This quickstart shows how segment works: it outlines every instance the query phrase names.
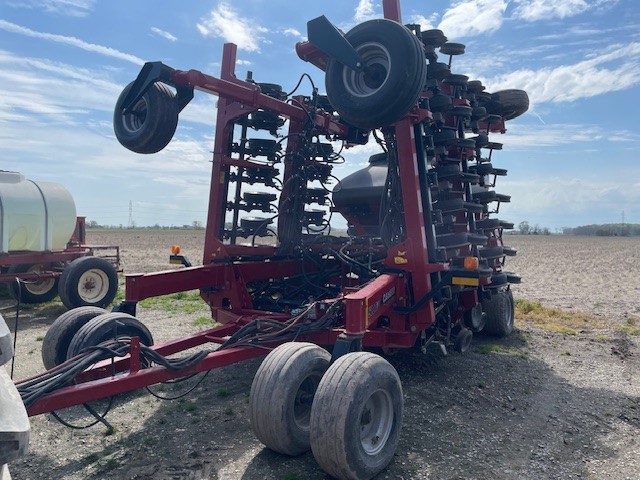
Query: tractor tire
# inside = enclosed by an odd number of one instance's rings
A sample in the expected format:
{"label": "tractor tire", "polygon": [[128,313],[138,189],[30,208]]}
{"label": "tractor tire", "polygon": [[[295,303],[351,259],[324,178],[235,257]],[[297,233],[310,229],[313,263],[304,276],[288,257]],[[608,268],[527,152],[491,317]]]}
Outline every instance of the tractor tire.
{"label": "tractor tire", "polygon": [[[12,297],[22,303],[31,304],[43,303],[51,300],[58,295],[58,283],[59,277],[51,277],[36,281],[20,281],[20,285],[16,280],[9,283],[9,291]],[[46,264],[19,264],[9,266],[7,273],[12,274],[29,273],[52,269],[54,265]]]}
{"label": "tractor tire", "polygon": [[258,439],[270,449],[276,452],[292,456],[300,455],[310,449],[309,430],[312,402],[321,379],[329,366],[331,356],[326,350],[314,344],[303,342],[290,342],[277,347],[263,361],[254,378],[251,388],[249,400],[249,416],[251,428]]}
{"label": "tractor tire", "polygon": [[370,73],[356,72],[331,57],[326,68],[325,82],[327,94],[330,102],[344,121],[362,129],[370,129],[390,125],[402,118],[416,102],[424,86],[426,77],[426,64],[423,46],[420,40],[405,27],[394,21],[383,19],[377,19],[364,22],[351,29],[345,36],[364,61]]}
{"label": "tractor tire", "polygon": [[499,115],[505,119],[503,120],[510,120],[519,116],[526,112],[529,107],[529,99],[527,94],[524,90],[511,89],[496,92],[491,95],[490,100],[485,106],[489,114]]}
{"label": "tractor tire", "polygon": [[491,335],[499,337],[505,337],[511,334],[513,330],[515,313],[513,297],[511,290],[500,290],[493,292],[490,299],[482,301],[482,306],[483,310],[486,314],[486,322],[482,332]]}
{"label": "tractor tire", "polygon": [[59,295],[64,305],[70,309],[82,306],[93,306],[105,308],[114,300],[118,287],[118,277],[114,266],[103,258],[88,256],[76,259],[67,265],[60,277],[59,288]]}
{"label": "tractor tire", "polygon": [[342,356],[331,365],[322,379],[315,396],[311,412],[310,433],[311,448],[316,460],[323,470],[336,478],[357,480],[370,479],[386,467],[392,460],[399,440],[402,423],[403,401],[401,382],[395,369],[380,356],[367,352],[354,352]]}
{"label": "tractor tire", "polygon": [[87,306],[72,309],[59,316],[48,329],[44,338],[41,350],[44,367],[48,370],[66,361],[67,357],[67,352],[72,339],[79,329],[86,323],[94,318],[108,312],[102,308]]}
{"label": "tractor tire", "polygon": [[123,113],[122,108],[125,99],[133,84],[133,82],[124,88],[116,103],[113,118],[113,124],[115,135],[122,146],[136,153],[145,154],[155,153],[163,149],[171,140],[177,127],[179,109],[174,93],[164,84],[157,82],[152,85],[131,109],[129,113]]}
{"label": "tractor tire", "polygon": [[153,338],[150,332],[144,324],[134,317],[125,313],[115,312],[113,313],[107,313],[96,316],[81,327],[72,338],[67,353],[67,359],[73,358],[87,348],[95,346],[112,339],[124,338],[139,337],[141,344],[148,346],[153,345]]}

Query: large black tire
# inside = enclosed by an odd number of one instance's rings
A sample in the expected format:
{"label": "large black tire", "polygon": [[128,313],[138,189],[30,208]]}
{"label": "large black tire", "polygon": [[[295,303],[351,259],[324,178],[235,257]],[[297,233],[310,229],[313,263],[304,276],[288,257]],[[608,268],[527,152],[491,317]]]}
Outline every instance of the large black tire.
{"label": "large black tire", "polygon": [[149,346],[153,345],[153,338],[150,332],[145,325],[133,316],[119,312],[101,314],[93,318],[81,327],[72,338],[67,351],[67,359],[71,358],[77,355],[87,348],[98,345],[108,340],[120,338],[133,337],[139,337],[141,344]]}
{"label": "large black tire", "polygon": [[119,142],[126,148],[137,153],[146,154],[156,153],[164,148],[171,140],[175,132],[178,121],[178,105],[173,92],[164,84],[157,82],[151,85],[145,93],[126,115],[122,111],[123,103],[134,82],[124,88],[116,103],[113,119],[114,132]]}
{"label": "large black tire", "polygon": [[72,339],[79,329],[86,323],[94,318],[108,312],[104,309],[96,307],[85,306],[73,309],[66,312],[59,316],[48,329],[42,344],[42,355],[43,363],[46,369],[50,369],[64,362],[67,358],[67,352]]}
{"label": "large black tire", "polygon": [[59,288],[59,295],[64,305],[70,309],[82,306],[93,306],[105,308],[114,300],[118,287],[118,277],[114,265],[102,258],[89,256],[76,259],[67,265],[60,277]]}
{"label": "large black tire", "polygon": [[485,106],[488,113],[502,116],[505,120],[509,120],[518,117],[527,111],[529,107],[529,99],[527,94],[524,90],[511,89],[496,92],[491,95],[490,100]]}
{"label": "large black tire", "polygon": [[369,129],[391,125],[405,115],[416,102],[425,83],[427,69],[422,42],[405,27],[396,22],[385,19],[377,19],[361,23],[348,32],[345,36],[367,65],[368,73],[359,73],[331,58],[327,64],[325,82],[327,94],[331,104],[345,121],[359,128]]}
{"label": "large black tire", "polygon": [[492,293],[491,298],[482,302],[482,306],[483,310],[486,314],[486,324],[481,332],[500,337],[504,337],[510,335],[514,328],[514,322],[515,314],[513,296],[511,290],[497,290]]}
{"label": "large black tire", "polygon": [[384,469],[392,460],[399,440],[402,423],[403,401],[401,382],[394,368],[380,356],[367,352],[353,352],[340,357],[328,370],[322,379],[313,402],[310,427],[311,448],[318,463],[325,471],[336,478],[358,480],[369,479]]}
{"label": "large black tire", "polygon": [[[48,277],[38,281],[21,281],[19,286],[16,281],[9,282],[9,291],[12,297],[22,303],[31,304],[43,303],[51,300],[58,295],[58,277]],[[51,270],[55,266],[48,264],[21,264],[8,266],[7,274],[15,274],[37,272]]]}
{"label": "large black tire", "polygon": [[270,449],[279,453],[294,456],[310,450],[309,429],[312,402],[317,388],[330,362],[330,354],[319,346],[303,342],[291,342],[279,346],[266,357],[255,375],[250,392],[249,409],[250,425],[257,438]]}

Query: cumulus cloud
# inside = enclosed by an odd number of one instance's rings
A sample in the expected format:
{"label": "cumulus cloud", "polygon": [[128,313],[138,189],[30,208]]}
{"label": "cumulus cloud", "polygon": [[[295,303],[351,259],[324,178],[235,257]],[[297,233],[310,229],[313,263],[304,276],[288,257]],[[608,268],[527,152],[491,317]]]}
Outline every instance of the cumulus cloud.
{"label": "cumulus cloud", "polygon": [[360,0],[356,8],[354,15],[354,20],[358,23],[360,23],[373,18],[376,17],[374,10],[374,4],[373,0]]}
{"label": "cumulus cloud", "polygon": [[92,10],[96,0],[25,0],[19,1],[11,0],[6,2],[7,5],[14,8],[41,9],[47,12],[52,13],[78,17],[83,17],[89,15]]}
{"label": "cumulus cloud", "polygon": [[301,38],[303,37],[302,33],[298,30],[294,28],[287,28],[282,30],[282,33],[287,36],[291,36]]}
{"label": "cumulus cloud", "polygon": [[9,32],[53,42],[64,44],[82,49],[88,51],[115,58],[139,65],[143,64],[144,60],[134,55],[122,52],[112,48],[96,44],[86,42],[78,38],[74,37],[36,31],[4,20],[0,20],[0,29]]}
{"label": "cumulus cloud", "polygon": [[465,0],[459,2],[445,12],[441,21],[437,28],[441,29],[447,37],[452,38],[474,36],[492,32],[498,29],[502,26],[504,15],[508,2],[505,0]]}
{"label": "cumulus cloud", "polygon": [[433,29],[435,28],[434,24],[435,25],[439,15],[437,13],[433,13],[430,17],[426,17],[418,14],[410,16],[411,23],[420,25],[422,31]]}
{"label": "cumulus cloud", "polygon": [[606,53],[598,53],[587,59],[574,64],[533,70],[525,68],[519,69],[503,76],[487,80],[484,83],[491,92],[508,88],[519,88],[527,91],[533,104],[541,102],[569,102],[610,92],[622,90],[632,87],[640,83],[640,43],[634,42],[624,45],[613,45],[608,47]]}
{"label": "cumulus cloud", "polygon": [[177,37],[172,34],[168,31],[162,30],[156,27],[151,27],[151,31],[155,34],[172,42],[173,42],[177,41]]}
{"label": "cumulus cloud", "polygon": [[254,52],[260,52],[260,43],[266,42],[264,38],[261,34],[267,33],[267,29],[258,25],[257,22],[243,17],[228,4],[224,2],[219,2],[216,8],[210,12],[209,16],[203,19],[197,25],[198,31],[205,37],[221,38],[227,42],[235,43],[239,49]]}
{"label": "cumulus cloud", "polygon": [[619,0],[564,0],[560,1],[554,0],[515,0],[516,7],[514,11],[514,17],[531,22],[541,20],[559,18],[561,19],[575,16],[591,9],[608,8],[615,4]]}

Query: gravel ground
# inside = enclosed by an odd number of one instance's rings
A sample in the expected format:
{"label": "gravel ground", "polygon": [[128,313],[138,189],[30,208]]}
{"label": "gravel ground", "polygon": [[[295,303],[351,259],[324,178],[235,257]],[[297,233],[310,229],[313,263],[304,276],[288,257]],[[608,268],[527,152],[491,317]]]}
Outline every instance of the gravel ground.
{"label": "gravel ground", "polygon": [[[525,282],[515,288],[516,299],[542,300],[544,304],[593,312],[609,323],[600,329],[586,328],[574,335],[552,333],[516,318],[517,331],[507,339],[474,338],[474,347],[464,355],[453,353],[445,357],[436,348],[425,355],[406,351],[389,358],[404,384],[405,414],[400,444],[392,464],[375,479],[635,479],[640,471],[640,380],[637,374],[640,363],[638,336],[628,335],[621,326],[631,324],[640,308],[637,239],[586,239],[570,237],[512,237],[508,243],[520,249],[510,268],[522,274]],[[176,401],[161,401],[143,390],[117,398],[108,417],[116,432],[107,436],[103,425],[84,430],[66,429],[47,414],[33,418],[30,455],[10,466],[15,479],[49,478],[230,479],[327,479],[309,452],[295,459],[277,455],[262,447],[249,430],[247,414],[249,389],[260,358],[211,372],[192,393]],[[195,264],[201,251],[202,234],[178,232],[155,235],[129,232],[95,235],[94,243],[120,243],[126,272],[164,269],[170,244],[179,242]],[[25,310],[18,335],[16,375],[20,379],[42,369],[38,345],[48,326],[64,309],[53,303],[44,308]],[[139,310],[139,318],[147,324],[158,342],[203,328],[193,324],[206,310],[186,314],[154,305]],[[594,274],[583,253],[598,251],[610,256],[595,263],[607,278],[620,278],[625,282],[593,283]],[[0,300],[0,312],[12,326],[13,305],[8,299]],[[153,392],[171,395],[191,386],[187,381],[174,389],[155,387]],[[83,421],[79,411],[65,413],[76,422]],[[546,264],[548,256],[557,257],[555,264]]]}

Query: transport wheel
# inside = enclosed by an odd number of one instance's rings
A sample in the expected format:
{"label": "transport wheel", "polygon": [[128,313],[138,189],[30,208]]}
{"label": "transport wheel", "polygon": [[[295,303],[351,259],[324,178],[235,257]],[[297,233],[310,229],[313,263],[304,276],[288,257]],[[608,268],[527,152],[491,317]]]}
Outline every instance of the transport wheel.
{"label": "transport wheel", "polygon": [[326,70],[325,82],[327,94],[331,104],[345,121],[357,127],[368,129],[390,125],[404,116],[416,102],[425,82],[426,74],[426,64],[422,42],[405,27],[394,21],[383,19],[377,19],[364,22],[351,29],[345,36],[364,61],[367,67],[365,72],[358,72],[330,58]]}
{"label": "transport wheel", "polygon": [[95,306],[104,308],[114,300],[118,287],[118,277],[114,265],[102,258],[89,256],[76,259],[67,266],[60,277],[59,288],[59,295],[64,305],[70,309],[81,306]]}
{"label": "transport wheel", "polygon": [[279,453],[294,456],[310,450],[309,429],[312,402],[319,383],[330,363],[330,354],[322,348],[314,344],[303,342],[290,342],[277,347],[263,361],[254,378],[250,392],[249,409],[250,425],[257,438],[270,449]]}
{"label": "transport wheel", "polygon": [[514,325],[514,305],[513,296],[511,290],[499,290],[492,293],[491,298],[482,302],[482,306],[483,310],[486,314],[486,323],[482,331],[488,334],[500,337],[508,336],[513,331]]}
{"label": "transport wheel", "polygon": [[[35,281],[21,281],[19,286],[16,281],[9,282],[9,290],[12,297],[22,303],[32,304],[48,302],[58,295],[58,277],[50,277]],[[19,265],[11,265],[7,271],[8,274],[34,273],[45,271],[50,271],[54,266],[50,264],[21,264]]]}
{"label": "transport wheel", "polygon": [[454,350],[460,353],[464,353],[468,351],[471,345],[472,341],[473,334],[470,329],[465,328],[461,328],[457,334],[454,341]]}
{"label": "transport wheel", "polygon": [[527,111],[529,107],[529,99],[527,94],[524,90],[511,89],[496,92],[492,94],[489,101],[485,106],[488,113],[502,116],[505,120],[509,120],[518,117]]}
{"label": "transport wheel", "polygon": [[46,369],[50,369],[66,361],[68,348],[74,335],[82,326],[92,319],[107,312],[106,310],[101,308],[88,306],[83,306],[67,311],[58,317],[49,328],[44,338],[42,345],[42,355],[43,363]]}
{"label": "transport wheel", "polygon": [[328,473],[336,478],[359,480],[371,478],[386,467],[393,458],[399,439],[402,422],[403,402],[401,382],[394,368],[383,357],[367,352],[354,352],[342,356],[330,366],[320,383],[314,399],[311,413],[310,432],[311,449],[317,462]]}
{"label": "transport wheel", "polygon": [[157,82],[150,86],[143,96],[136,102],[128,113],[124,114],[122,108],[125,99],[133,84],[132,81],[121,93],[116,103],[113,119],[114,132],[119,142],[126,148],[137,153],[146,154],[156,153],[164,148],[171,140],[176,130],[178,119],[178,106],[173,92],[164,84]]}
{"label": "transport wheel", "polygon": [[140,344],[149,346],[153,344],[153,338],[150,332],[145,325],[133,316],[119,312],[112,312],[99,315],[90,320],[79,329],[72,338],[67,351],[67,359],[71,358],[77,355],[87,348],[98,345],[108,340],[122,338],[140,337]]}

